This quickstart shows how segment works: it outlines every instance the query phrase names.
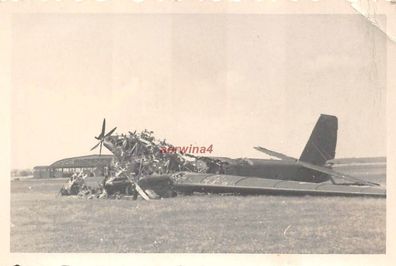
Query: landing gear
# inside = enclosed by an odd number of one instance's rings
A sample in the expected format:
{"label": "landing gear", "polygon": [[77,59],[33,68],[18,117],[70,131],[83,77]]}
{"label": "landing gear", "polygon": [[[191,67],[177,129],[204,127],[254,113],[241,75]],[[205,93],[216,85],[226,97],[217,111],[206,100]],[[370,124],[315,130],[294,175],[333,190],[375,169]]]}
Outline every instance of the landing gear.
{"label": "landing gear", "polygon": [[126,186],[125,193],[125,194],[129,196],[133,196],[133,198],[131,199],[136,200],[138,195],[138,194],[135,188],[135,185],[131,183],[130,184]]}

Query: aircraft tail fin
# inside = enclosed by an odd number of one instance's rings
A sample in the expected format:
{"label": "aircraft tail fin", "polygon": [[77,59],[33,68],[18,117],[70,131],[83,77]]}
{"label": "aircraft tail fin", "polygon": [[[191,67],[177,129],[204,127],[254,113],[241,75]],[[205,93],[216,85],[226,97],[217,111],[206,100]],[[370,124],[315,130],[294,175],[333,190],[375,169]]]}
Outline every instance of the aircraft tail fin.
{"label": "aircraft tail fin", "polygon": [[317,122],[305,147],[301,155],[299,160],[305,162],[320,166],[325,164],[327,160],[334,159],[337,140],[338,120],[336,116],[327,115],[321,114]]}

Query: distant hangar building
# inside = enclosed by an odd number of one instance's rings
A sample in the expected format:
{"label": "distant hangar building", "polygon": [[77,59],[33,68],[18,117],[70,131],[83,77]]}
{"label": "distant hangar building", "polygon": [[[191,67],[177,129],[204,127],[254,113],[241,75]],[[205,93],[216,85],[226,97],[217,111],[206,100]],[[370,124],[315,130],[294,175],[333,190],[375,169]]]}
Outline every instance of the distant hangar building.
{"label": "distant hangar building", "polygon": [[85,156],[82,156],[62,159],[55,162],[48,166],[37,166],[33,168],[33,176],[36,178],[46,178],[63,177],[67,177],[71,176],[75,172],[85,171],[97,175],[103,175],[105,171],[105,168],[110,166],[113,159],[113,155],[89,155]]}

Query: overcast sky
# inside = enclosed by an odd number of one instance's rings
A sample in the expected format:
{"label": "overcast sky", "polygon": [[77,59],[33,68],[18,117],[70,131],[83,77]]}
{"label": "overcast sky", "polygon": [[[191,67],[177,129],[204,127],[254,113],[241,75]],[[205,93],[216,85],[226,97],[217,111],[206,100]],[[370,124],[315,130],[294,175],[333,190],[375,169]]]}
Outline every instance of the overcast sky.
{"label": "overcast sky", "polygon": [[266,158],[251,147],[259,145],[298,157],[307,141],[317,119],[321,113],[333,114],[339,117],[338,143],[336,157],[382,156],[386,154],[385,136],[386,70],[386,38],[359,15],[79,15],[16,15],[13,20],[12,87],[12,168],[23,168],[49,164],[61,158],[90,154],[89,149],[96,143],[93,137],[99,133],[102,121],[106,116],[109,130],[116,125],[119,133],[147,128],[154,131],[155,135],[179,146],[190,145],[205,146],[213,144],[213,155]]}

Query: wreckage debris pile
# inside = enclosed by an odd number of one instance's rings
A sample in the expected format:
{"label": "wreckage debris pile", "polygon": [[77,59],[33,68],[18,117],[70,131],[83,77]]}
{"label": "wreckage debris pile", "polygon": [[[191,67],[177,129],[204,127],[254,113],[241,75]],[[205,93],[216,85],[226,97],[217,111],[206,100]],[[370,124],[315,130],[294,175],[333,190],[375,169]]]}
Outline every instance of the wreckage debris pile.
{"label": "wreckage debris pile", "polygon": [[[128,194],[128,192],[124,193],[120,193],[119,191],[112,191],[112,185],[106,189],[104,184],[100,184],[95,188],[86,185],[86,180],[87,174],[82,173],[84,172],[80,172],[74,174],[63,186],[59,192],[60,195],[65,196],[73,196],[84,197],[89,199],[96,198],[116,198],[114,199],[120,198],[122,194]],[[102,183],[105,183],[106,178],[105,178]]]}
{"label": "wreckage debris pile", "polygon": [[82,173],[74,174],[62,188],[60,192],[61,195],[76,195],[88,197],[106,198],[120,194],[130,194],[136,196],[135,185],[142,177],[150,175],[169,175],[174,173],[183,171],[192,172],[213,172],[213,169],[221,168],[221,164],[216,160],[211,159],[207,157],[198,157],[188,154],[183,154],[177,151],[170,153],[165,151],[175,147],[165,141],[167,140],[159,140],[153,137],[153,131],[144,130],[138,134],[136,131],[128,134],[115,135],[107,137],[104,141],[104,146],[114,154],[114,158],[110,167],[105,175],[104,179],[101,183],[98,188],[90,188],[85,183],[86,176]]}

